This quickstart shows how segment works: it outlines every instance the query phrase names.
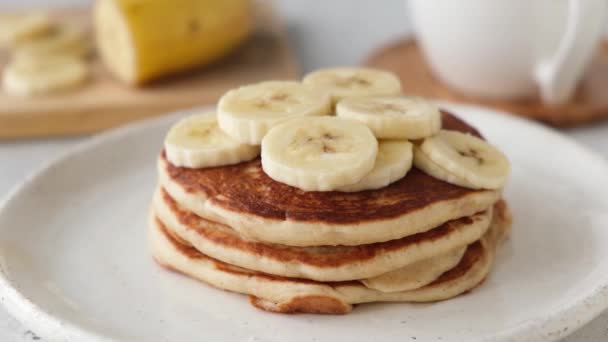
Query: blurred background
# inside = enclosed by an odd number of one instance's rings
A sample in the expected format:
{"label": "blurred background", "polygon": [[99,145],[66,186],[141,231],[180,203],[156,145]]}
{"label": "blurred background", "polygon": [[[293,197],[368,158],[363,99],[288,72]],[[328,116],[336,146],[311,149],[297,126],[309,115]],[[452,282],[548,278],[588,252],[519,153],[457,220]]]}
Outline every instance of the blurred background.
{"label": "blurred background", "polygon": [[[608,25],[606,0],[571,0],[499,1],[488,4],[479,0],[464,0],[458,5],[432,4],[418,0],[383,0],[381,4],[360,0],[332,0],[321,6],[295,0],[257,1],[242,0],[214,1],[181,0],[173,3],[134,1],[117,9],[113,2],[78,0],[1,0],[0,6],[6,16],[0,20],[0,65],[3,69],[3,88],[0,94],[0,138],[24,138],[88,134],[177,109],[212,104],[228,89],[244,84],[270,79],[293,79],[318,68],[341,65],[364,65],[394,72],[400,77],[406,94],[488,106],[534,119],[559,127],[573,127],[598,121],[608,115],[608,98],[603,91],[608,85],[608,44],[604,39]],[[26,18],[11,17],[19,8]]]}
{"label": "blurred background", "polygon": [[[275,0],[271,2],[276,6],[287,26],[290,36],[302,63],[303,71],[308,71],[325,66],[360,63],[372,49],[377,48],[379,44],[390,42],[406,33],[411,33],[412,27],[408,14],[406,0],[383,0],[378,3],[362,0],[335,0],[327,1],[321,6],[297,0]],[[91,0],[0,0],[0,8],[31,8],[41,6],[67,7],[74,6],[89,6],[95,1]],[[608,34],[608,21],[604,27]]]}
{"label": "blurred background", "polygon": [[[378,3],[362,0],[334,0],[328,1],[321,6],[297,0],[276,0],[272,2],[280,13],[287,26],[291,40],[300,58],[304,72],[325,66],[348,64],[357,64],[374,48],[380,43],[390,41],[411,30],[411,26],[406,17],[406,5],[404,0],[382,0],[382,10],[378,10]],[[73,6],[89,6],[95,1],[89,0],[0,0],[0,7],[9,8],[30,8],[40,6],[68,7]],[[374,28],[369,26],[375,23]]]}
{"label": "blurred background", "polygon": [[[201,0],[150,1],[156,12],[143,8],[105,8],[92,16],[93,0],[0,0],[0,67],[4,76],[0,94],[0,197],[34,168],[94,133],[129,122],[143,119],[181,108],[213,104],[227,89],[266,79],[293,79],[318,68],[342,65],[365,65],[395,72],[401,78],[406,93],[497,108],[556,127],[608,158],[608,25],[605,0],[580,0],[580,13],[587,14],[568,36],[568,22],[575,20],[566,0],[506,1],[457,0],[449,2],[416,1],[414,17],[406,0],[332,0],[315,2],[298,0],[255,1],[236,0],[216,1]],[[36,335],[18,324],[0,309],[0,341],[30,341]],[[608,341],[608,317],[606,313],[586,328],[570,337],[568,341]],[[140,22],[131,39],[123,39],[138,12],[149,14],[149,20]],[[173,22],[178,22],[191,36],[180,36]],[[491,94],[481,94],[479,90],[488,90],[488,79],[497,90]],[[175,9],[177,3],[189,4],[189,10]],[[474,6],[478,11],[463,11],[464,6]],[[510,87],[517,96],[501,92]],[[134,55],[145,56],[134,64]],[[448,6],[446,11],[432,6]],[[413,40],[415,30],[419,40]]]}

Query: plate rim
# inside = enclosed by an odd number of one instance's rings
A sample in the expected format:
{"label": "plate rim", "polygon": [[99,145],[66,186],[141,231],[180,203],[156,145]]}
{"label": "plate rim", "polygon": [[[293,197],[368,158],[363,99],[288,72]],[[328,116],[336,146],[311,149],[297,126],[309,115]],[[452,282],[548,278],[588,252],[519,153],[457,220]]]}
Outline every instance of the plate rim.
{"label": "plate rim", "polygon": [[[27,328],[32,330],[39,336],[52,341],[81,341],[85,339],[92,342],[120,342],[116,340],[106,337],[50,314],[21,292],[14,286],[4,268],[5,261],[0,253],[0,296],[2,300],[1,304],[10,315]],[[132,122],[100,133],[94,134],[84,141],[69,147],[64,151],[44,162],[32,170],[20,181],[13,185],[9,191],[0,200],[0,216],[4,214],[8,206],[19,193],[55,165],[65,161],[74,155],[103,144],[113,139],[117,139],[130,134],[135,131],[144,130],[148,127],[158,125],[165,121],[174,120],[178,117],[196,111],[213,109],[214,105],[189,108],[166,113],[156,117]]]}
{"label": "plate rim", "polygon": [[[497,331],[490,337],[492,341],[500,340],[523,339],[537,341],[553,341],[565,337],[585,325],[608,309],[608,273],[603,279],[603,283],[592,286],[590,291],[574,299],[572,305],[564,305],[557,310],[541,318],[527,320],[501,331]],[[104,342],[117,341],[52,315],[31,300],[14,286],[4,269],[4,259],[0,256],[0,296],[3,297],[2,306],[22,324],[44,338],[49,340],[74,341],[84,340]],[[5,215],[8,205],[26,188],[56,164],[64,162],[72,156],[108,142],[163,123],[173,121],[183,115],[197,111],[213,109],[214,105],[184,109],[167,113],[158,117],[131,123],[94,135],[88,139],[68,148],[61,153],[41,164],[10,189],[0,200],[0,215]],[[434,100],[440,106],[457,113],[469,110],[481,113],[485,112],[520,125],[524,125],[548,135],[554,136],[570,144],[586,158],[594,160],[595,164],[608,169],[608,159],[574,139],[540,123],[502,111],[485,107],[445,101]],[[561,331],[567,327],[566,333]]]}

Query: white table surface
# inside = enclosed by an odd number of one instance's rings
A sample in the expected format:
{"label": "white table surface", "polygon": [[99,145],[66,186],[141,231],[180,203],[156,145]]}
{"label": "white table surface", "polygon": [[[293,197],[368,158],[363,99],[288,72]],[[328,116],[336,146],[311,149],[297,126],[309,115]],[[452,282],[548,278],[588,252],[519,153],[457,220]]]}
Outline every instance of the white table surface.
{"label": "white table surface", "polygon": [[[304,71],[326,66],[345,64],[356,64],[362,61],[372,48],[396,38],[410,30],[403,0],[384,0],[380,1],[358,0],[329,0],[321,2],[314,2],[298,0],[278,0],[277,4],[287,23],[292,41],[303,65]],[[0,141],[0,197],[5,196],[7,192],[27,175],[46,161],[55,157],[72,146],[86,140],[87,136],[78,138],[46,139],[19,141]],[[568,135],[608,158],[608,122],[564,131]],[[34,332],[23,326],[8,315],[4,309],[0,307],[0,341],[43,341]],[[608,311],[563,341],[567,342],[595,342],[608,341]],[[87,0],[0,0],[0,7],[87,4]]]}

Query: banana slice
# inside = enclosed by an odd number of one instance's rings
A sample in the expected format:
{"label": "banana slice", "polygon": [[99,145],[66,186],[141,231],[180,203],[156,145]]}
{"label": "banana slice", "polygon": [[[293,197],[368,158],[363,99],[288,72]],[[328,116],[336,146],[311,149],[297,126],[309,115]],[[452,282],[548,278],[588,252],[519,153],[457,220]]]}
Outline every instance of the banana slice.
{"label": "banana slice", "polygon": [[361,281],[366,287],[383,292],[392,292],[413,290],[429,284],[435,280],[445,272],[455,267],[461,260],[467,248],[466,246],[457,248],[447,253],[443,254],[427,259],[422,260],[401,268],[375,277],[362,280]]}
{"label": "banana slice", "polygon": [[259,145],[270,128],[288,119],[303,116],[316,116],[329,114],[331,103],[328,95],[297,82],[287,81],[268,81],[242,87],[229,91],[218,102],[218,118],[219,126],[230,136],[243,144]]}
{"label": "banana slice", "polygon": [[3,74],[3,87],[7,93],[20,96],[24,96],[48,93],[72,88],[82,83],[88,78],[89,70],[86,64],[78,58],[67,56],[48,56],[47,58],[41,59],[16,59],[7,66]]}
{"label": "banana slice", "polygon": [[505,155],[495,147],[476,137],[456,131],[440,130],[436,135],[425,139],[415,150],[414,162],[417,167],[435,177],[450,183],[474,189],[499,189],[504,186],[510,173],[510,164]]}
{"label": "banana slice", "polygon": [[360,121],[369,127],[378,139],[421,139],[437,133],[441,127],[441,115],[438,107],[431,102],[415,97],[391,97],[363,98],[348,98],[340,101],[336,108],[337,115],[343,117]]}
{"label": "banana slice", "polygon": [[406,141],[387,140],[378,142],[378,151],[373,169],[357,183],[341,187],[336,190],[346,192],[352,192],[382,188],[404,177],[410,169],[412,165],[413,154],[411,142]]}
{"label": "banana slice", "polygon": [[52,26],[52,21],[47,13],[39,12],[23,14],[16,14],[0,15],[0,46],[9,46],[44,34],[51,30]]}
{"label": "banana slice", "polygon": [[88,44],[85,31],[82,29],[73,25],[65,24],[60,24],[54,28],[47,34],[16,44],[14,52],[15,57],[21,59],[28,58],[32,59],[39,58],[45,58],[52,55],[65,55],[77,57],[86,57],[91,50],[91,46]]}
{"label": "banana slice", "polygon": [[378,150],[378,142],[368,127],[355,121],[334,117],[314,117],[293,119],[272,128],[264,138],[262,142],[262,167],[266,174],[274,180],[308,191],[332,191],[344,186],[356,183],[362,179],[373,169]]}
{"label": "banana slice", "polygon": [[205,113],[203,114],[193,115],[181,120],[172,127],[166,136],[164,144],[167,160],[177,167],[200,168],[234,164],[253,159],[259,155],[260,150],[259,146],[247,145],[239,143],[223,132],[218,126],[216,115],[215,113]]}
{"label": "banana slice", "polygon": [[453,184],[468,188],[478,189],[479,187],[471,183],[464,178],[463,177],[459,177],[454,174],[452,174],[428,158],[415,144],[413,148],[414,154],[413,162],[414,166],[433,177],[447,182]]}
{"label": "banana slice", "polygon": [[401,94],[401,83],[397,76],[389,72],[368,68],[339,67],[341,68],[333,68],[321,69],[308,74],[303,79],[303,83],[309,85],[319,88],[329,93],[332,97],[333,105],[343,98],[358,97],[389,96],[395,96]]}

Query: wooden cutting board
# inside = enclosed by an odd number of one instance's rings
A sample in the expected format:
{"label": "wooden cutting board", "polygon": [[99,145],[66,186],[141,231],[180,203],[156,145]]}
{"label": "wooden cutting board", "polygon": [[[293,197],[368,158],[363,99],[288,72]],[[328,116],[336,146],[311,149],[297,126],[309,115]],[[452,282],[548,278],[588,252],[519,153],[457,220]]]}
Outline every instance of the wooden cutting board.
{"label": "wooden cutting board", "polygon": [[405,37],[391,44],[383,47],[372,53],[366,61],[366,65],[395,72],[401,79],[406,93],[427,97],[491,107],[544,122],[556,126],[565,127],[579,125],[602,119],[608,119],[608,40],[602,43],[582,80],[572,100],[565,104],[552,107],[544,105],[538,96],[516,101],[477,98],[465,95],[445,85],[435,78],[426,62],[422,52],[415,41],[409,37]]}
{"label": "wooden cutting board", "polygon": [[[105,69],[100,60],[94,58],[91,63],[93,74],[92,81],[80,89],[58,94],[24,98],[10,96],[0,90],[0,138],[18,138],[83,134],[100,131],[128,122],[158,115],[183,108],[214,104],[221,95],[229,89],[244,84],[270,79],[292,79],[299,76],[299,66],[289,44],[284,26],[268,1],[257,1],[256,6],[257,27],[253,35],[233,54],[219,63],[137,89],[126,86],[113,79]],[[75,10],[56,13],[61,20],[67,20],[90,26],[90,10]],[[7,63],[8,57],[5,53],[0,56],[0,67]]]}

